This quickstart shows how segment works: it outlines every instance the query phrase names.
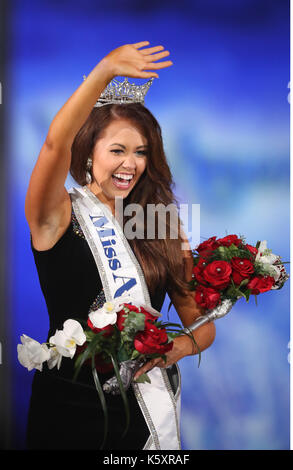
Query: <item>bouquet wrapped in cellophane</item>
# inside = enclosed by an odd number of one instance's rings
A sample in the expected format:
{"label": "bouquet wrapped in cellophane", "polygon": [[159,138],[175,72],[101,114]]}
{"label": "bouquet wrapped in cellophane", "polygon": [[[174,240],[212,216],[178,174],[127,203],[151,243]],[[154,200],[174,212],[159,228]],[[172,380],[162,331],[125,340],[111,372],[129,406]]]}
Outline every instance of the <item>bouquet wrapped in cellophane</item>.
{"label": "bouquet wrapped in cellophane", "polygon": [[[272,290],[281,289],[289,277],[280,256],[273,254],[271,250],[267,248],[267,241],[258,241],[255,246],[248,244],[243,236],[229,235],[222,238],[211,237],[197,246],[192,252],[194,264],[192,278],[190,285],[191,289],[195,291],[195,299],[197,304],[206,309],[205,313],[206,321],[212,321],[225,315],[229,312],[236,301],[243,297],[248,302],[251,294],[255,296],[256,304],[258,295]],[[203,318],[201,324],[205,322]]]}

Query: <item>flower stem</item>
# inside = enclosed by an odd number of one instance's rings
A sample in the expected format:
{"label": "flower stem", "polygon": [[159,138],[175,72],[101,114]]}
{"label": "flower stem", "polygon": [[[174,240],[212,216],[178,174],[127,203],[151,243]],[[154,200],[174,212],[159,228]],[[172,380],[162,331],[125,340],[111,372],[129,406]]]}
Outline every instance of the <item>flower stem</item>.
{"label": "flower stem", "polygon": [[119,386],[124,405],[126,417],[126,426],[122,436],[123,439],[129,429],[130,417],[128,401],[120,375],[119,368],[116,356],[114,352],[115,351],[111,351],[111,358],[114,368],[115,373]]}
{"label": "flower stem", "polygon": [[108,432],[108,414],[107,407],[104,394],[102,388],[95,366],[95,356],[93,353],[92,358],[92,372],[96,388],[98,392],[102,407],[104,415],[104,435],[102,444],[99,450],[103,449],[106,439]]}

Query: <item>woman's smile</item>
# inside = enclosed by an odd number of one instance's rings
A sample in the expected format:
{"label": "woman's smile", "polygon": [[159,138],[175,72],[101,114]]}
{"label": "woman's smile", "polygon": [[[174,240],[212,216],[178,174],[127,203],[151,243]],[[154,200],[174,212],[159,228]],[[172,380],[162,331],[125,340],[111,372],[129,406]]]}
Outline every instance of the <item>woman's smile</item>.
{"label": "woman's smile", "polygon": [[126,173],[117,173],[119,172],[112,174],[112,181],[116,188],[117,187],[119,189],[127,189],[132,185],[134,178],[134,174]]}
{"label": "woman's smile", "polygon": [[112,181],[114,185],[116,188],[121,189],[126,189],[130,188],[130,187],[133,182],[134,178],[134,174],[132,173],[117,172],[112,175]]}

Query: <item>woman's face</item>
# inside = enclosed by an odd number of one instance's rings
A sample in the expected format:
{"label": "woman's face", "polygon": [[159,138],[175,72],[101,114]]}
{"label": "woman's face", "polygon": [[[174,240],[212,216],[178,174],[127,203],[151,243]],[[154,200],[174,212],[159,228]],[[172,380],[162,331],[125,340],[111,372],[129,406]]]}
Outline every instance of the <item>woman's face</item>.
{"label": "woman's face", "polygon": [[138,181],[146,168],[147,162],[147,140],[134,125],[129,121],[120,119],[112,121],[104,131],[103,136],[97,141],[93,150],[92,158],[93,164],[92,169],[93,181],[88,186],[99,198],[103,202],[110,203],[111,207],[114,208],[115,202],[115,196],[120,196],[126,198]]}

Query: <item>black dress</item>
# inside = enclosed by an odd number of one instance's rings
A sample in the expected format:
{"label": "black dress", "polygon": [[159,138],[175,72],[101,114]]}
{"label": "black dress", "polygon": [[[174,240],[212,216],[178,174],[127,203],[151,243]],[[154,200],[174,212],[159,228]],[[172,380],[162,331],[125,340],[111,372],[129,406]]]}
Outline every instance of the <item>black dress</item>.
{"label": "black dress", "polygon": [[[44,362],[43,371],[36,371],[33,380],[27,430],[27,449],[99,449],[103,440],[104,418],[98,394],[94,384],[90,366],[83,366],[76,382],[72,381],[74,370],[74,359],[63,358],[59,371],[56,366],[50,370]],[[47,340],[55,333],[56,329],[62,329],[64,321],[68,319],[87,319],[89,310],[100,307],[105,300],[98,270],[90,249],[76,218],[72,210],[71,222],[64,234],[50,250],[38,251],[31,245],[42,291],[45,299],[50,320],[50,327]],[[130,411],[130,428],[125,438],[121,439],[125,426],[125,413],[121,396],[105,395],[109,414],[109,433],[104,449],[142,449],[149,435],[149,431],[131,386],[127,393]],[[151,300],[153,308],[160,311],[165,299],[166,288],[158,288]],[[104,374],[98,373],[102,384],[113,375],[113,370]]]}

